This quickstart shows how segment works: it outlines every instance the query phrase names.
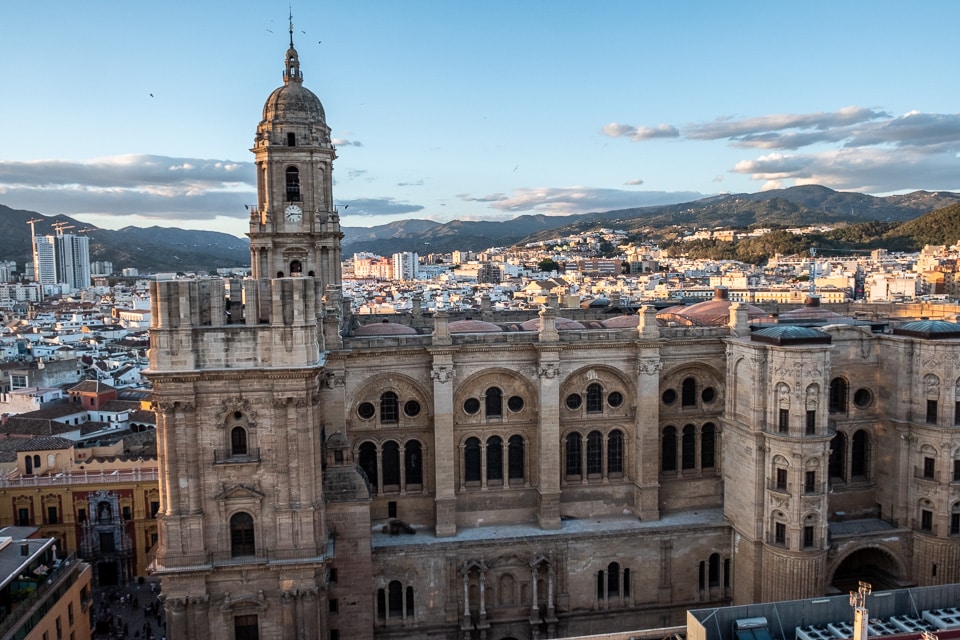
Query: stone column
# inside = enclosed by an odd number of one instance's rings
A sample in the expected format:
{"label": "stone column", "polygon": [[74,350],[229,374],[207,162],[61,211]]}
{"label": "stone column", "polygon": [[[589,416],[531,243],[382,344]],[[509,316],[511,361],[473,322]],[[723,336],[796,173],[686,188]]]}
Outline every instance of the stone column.
{"label": "stone column", "polygon": [[201,450],[198,439],[198,430],[195,405],[188,403],[184,404],[178,403],[181,419],[177,421],[185,433],[183,440],[184,448],[177,453],[186,455],[186,477],[181,477],[181,481],[186,480],[188,501],[186,512],[190,514],[201,514],[203,509],[201,493]]}
{"label": "stone column", "polygon": [[628,470],[634,480],[635,492],[635,513],[641,520],[659,520],[659,454],[660,450],[659,409],[660,396],[659,385],[660,372],[662,368],[658,343],[641,343],[638,349],[635,407],[635,435],[628,461]]}
{"label": "stone column", "polygon": [[296,618],[296,594],[291,591],[282,591],[280,595],[281,610],[280,619],[282,638],[285,640],[297,640],[299,627]]}
{"label": "stone column", "polygon": [[319,594],[317,589],[313,588],[304,591],[301,596],[300,604],[302,611],[303,622],[300,628],[300,640],[308,640],[321,637],[319,622]]}
{"label": "stone column", "polygon": [[[433,363],[430,375],[433,381],[434,411],[434,430],[433,457],[435,469],[435,531],[437,536],[453,536],[456,532],[456,463],[461,458],[458,445],[454,440],[454,381],[453,349],[432,349]],[[442,336],[444,331],[440,330],[438,334]]]}
{"label": "stone column", "polygon": [[167,635],[173,640],[181,640],[188,637],[188,633],[186,613],[186,599],[182,598],[167,598],[163,603],[166,615],[167,629]]}
{"label": "stone column", "polygon": [[178,460],[175,454],[174,417],[174,405],[169,403],[161,403],[157,406],[158,412],[157,439],[158,455],[165,460],[166,464],[161,467],[161,473],[159,477],[159,487],[162,500],[163,514],[168,516],[180,513],[178,471]]}
{"label": "stone column", "polygon": [[559,335],[556,329],[556,317],[553,308],[546,307],[540,310],[539,351],[537,373],[539,381],[538,444],[538,496],[539,500],[538,523],[542,529],[560,529],[560,472],[561,466],[559,421],[560,357]]}
{"label": "stone column", "polygon": [[193,629],[192,638],[205,639],[210,638],[209,621],[209,595],[205,595],[198,597],[191,596],[190,601],[190,606],[193,616]]}

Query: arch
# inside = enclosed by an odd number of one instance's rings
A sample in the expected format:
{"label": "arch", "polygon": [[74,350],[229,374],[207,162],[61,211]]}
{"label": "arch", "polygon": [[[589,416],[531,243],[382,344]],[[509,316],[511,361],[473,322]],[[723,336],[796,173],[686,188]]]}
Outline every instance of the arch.
{"label": "arch", "polygon": [[499,602],[501,606],[511,606],[516,604],[515,586],[516,582],[512,574],[506,573],[500,577],[499,584]]}
{"label": "arch", "polygon": [[399,422],[399,397],[394,391],[387,391],[381,394],[379,403],[380,411],[380,422],[383,424],[391,424]]}
{"label": "arch", "polygon": [[[404,402],[414,399],[420,403],[421,411],[417,418],[425,418],[430,412],[432,406],[429,402],[432,397],[432,389],[430,394],[414,379],[407,375],[394,373],[388,374],[381,373],[373,376],[362,383],[352,397],[350,415],[356,416],[359,405],[365,402],[371,402],[379,407],[379,400],[385,392],[392,392],[398,397],[398,412],[401,398]],[[406,419],[404,424],[409,424]]]}
{"label": "arch", "polygon": [[708,587],[720,587],[720,556],[718,553],[714,553],[709,556],[708,565]]}
{"label": "arch", "polygon": [[396,580],[389,581],[387,592],[387,609],[390,617],[403,617],[403,587],[400,581]]}
{"label": "arch", "polygon": [[603,409],[603,402],[604,394],[602,385],[596,382],[593,382],[588,385],[586,389],[586,407],[585,409],[587,413],[602,413]]}
{"label": "arch", "polygon": [[232,428],[230,432],[230,453],[234,456],[244,456],[248,454],[248,445],[247,432],[244,427],[237,425]]}
{"label": "arch", "polygon": [[302,275],[303,268],[301,260],[291,260],[289,267],[289,272],[292,277],[294,277]]}
{"label": "arch", "polygon": [[231,516],[229,523],[230,531],[231,557],[251,556],[256,554],[254,526],[254,520],[252,515],[243,511],[239,511]]}
{"label": "arch", "polygon": [[488,387],[484,393],[485,417],[489,418],[491,417],[500,418],[503,414],[503,393],[499,387]]}
{"label": "arch", "polygon": [[[538,390],[530,381],[513,370],[502,367],[492,367],[478,372],[466,378],[455,390],[454,407],[461,407],[465,400],[472,397],[479,398],[486,395],[486,391],[493,386],[502,392],[501,397],[506,396],[518,395],[525,399],[535,398],[538,394]],[[527,401],[526,408],[510,416],[528,416],[529,407],[535,404]],[[480,415],[474,416],[479,419]]]}
{"label": "arch", "polygon": [[615,562],[611,562],[608,566],[606,575],[607,583],[607,595],[608,597],[620,595],[620,584],[621,570],[619,563]]}
{"label": "arch", "polygon": [[[593,413],[599,413],[613,408],[605,405],[603,401],[610,391],[618,391],[626,398],[632,398],[635,394],[635,380],[631,380],[619,370],[610,366],[597,364],[593,364],[574,370],[561,382],[560,397],[562,399],[573,393],[585,395],[584,410]],[[586,406],[590,402],[589,395],[592,388],[592,393],[600,392],[599,405],[596,412]],[[625,402],[615,409],[621,412],[626,410],[629,403]]]}
{"label": "arch", "polygon": [[300,173],[298,168],[294,166],[288,166],[285,171],[285,193],[287,201],[296,202],[301,202],[301,194]]}
{"label": "arch", "polygon": [[829,573],[830,577],[829,584],[842,592],[856,591],[861,580],[871,583],[874,591],[878,591],[899,588],[903,579],[907,577],[907,571],[901,559],[889,550],[876,544],[866,544],[852,549],[845,554],[837,558],[832,569]]}
{"label": "arch", "polygon": [[847,380],[842,377],[835,377],[830,382],[829,413],[846,413],[848,404],[849,385]]}

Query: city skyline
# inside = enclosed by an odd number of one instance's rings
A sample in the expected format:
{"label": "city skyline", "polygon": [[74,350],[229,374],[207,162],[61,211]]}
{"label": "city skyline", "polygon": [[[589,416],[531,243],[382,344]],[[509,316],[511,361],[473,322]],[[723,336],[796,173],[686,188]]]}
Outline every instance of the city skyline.
{"label": "city skyline", "polygon": [[[459,6],[377,3],[292,7],[294,35],[306,86],[322,99],[339,153],[334,191],[344,226],[369,226],[403,218],[496,220],[537,213],[555,215],[687,201],[710,195],[809,184],[878,195],[916,190],[960,190],[960,91],[951,82],[951,28],[960,6],[927,1],[906,11],[892,3],[805,4],[802,14],[790,7],[741,2],[733,7],[696,3],[681,7],[611,1],[592,8],[568,2]],[[252,143],[262,101],[282,82],[283,54],[288,44],[287,3],[170,3],[159,8],[107,3],[96,10],[56,1],[42,22],[25,5],[9,7],[0,65],[9,91],[0,111],[8,126],[0,156],[0,203],[51,215],[62,213],[105,228],[158,225],[245,233],[247,216],[243,205],[255,203]]]}

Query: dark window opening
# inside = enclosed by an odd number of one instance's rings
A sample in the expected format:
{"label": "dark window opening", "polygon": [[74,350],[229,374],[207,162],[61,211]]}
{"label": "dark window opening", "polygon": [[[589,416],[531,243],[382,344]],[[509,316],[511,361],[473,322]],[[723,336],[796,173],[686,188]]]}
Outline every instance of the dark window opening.
{"label": "dark window opening", "polygon": [[809,494],[815,493],[816,489],[816,471],[806,471],[804,478],[804,493]]}
{"label": "dark window opening", "polygon": [[829,413],[843,413],[847,411],[847,406],[848,386],[846,380],[842,378],[835,378],[830,382]]}
{"label": "dark window opening", "polygon": [[683,407],[696,406],[696,379],[689,377],[683,380],[681,388],[681,404]]}
{"label": "dark window opening", "polygon": [[692,425],[685,425],[682,432],[681,451],[681,461],[682,469],[687,470],[696,468],[696,428]]}
{"label": "dark window opening", "polygon": [[715,452],[716,448],[715,435],[715,426],[711,423],[705,423],[701,429],[701,469],[715,468]]}
{"label": "dark window opening", "polygon": [[711,587],[719,587],[720,583],[720,555],[716,553],[710,555],[708,566],[708,585]]}
{"label": "dark window opening", "polygon": [[358,462],[359,466],[364,473],[371,486],[371,493],[377,494],[379,481],[376,445],[371,442],[365,442],[360,445]]}
{"label": "dark window opening", "polygon": [[620,430],[614,430],[608,435],[607,452],[607,468],[608,474],[623,474],[623,469],[624,439],[623,434]]}
{"label": "dark window opening", "polygon": [[921,512],[921,519],[920,530],[927,532],[932,532],[933,512],[924,508]]}
{"label": "dark window opening", "polygon": [[598,431],[591,431],[587,437],[587,473],[590,475],[598,475],[602,473],[602,434]]}
{"label": "dark window opening", "polygon": [[502,392],[499,388],[491,387],[486,390],[485,397],[485,409],[487,418],[498,418],[502,417]]}
{"label": "dark window opening", "polygon": [[291,132],[287,132],[287,146],[291,147],[296,146],[296,137],[295,133]]}
{"label": "dark window opening", "polygon": [[466,441],[464,449],[465,482],[481,482],[481,447],[480,440],[475,437],[471,437]]}
{"label": "dark window opening", "polygon": [[935,476],[935,458],[931,457],[925,457],[923,463],[923,477],[927,479],[933,479]]}
{"label": "dark window opening", "polygon": [[929,398],[926,402],[926,416],[925,420],[927,424],[936,424],[938,419],[938,400],[929,400]]}
{"label": "dark window opening", "polygon": [[806,410],[806,427],[805,431],[806,435],[816,435],[816,410]]}
{"label": "dark window opening", "polygon": [[299,170],[295,167],[288,167],[285,172],[286,186],[286,201],[299,202],[301,201],[301,194]]}
{"label": "dark window opening", "polygon": [[784,545],[786,542],[786,527],[784,523],[779,523],[775,523],[775,543],[777,544]]}
{"label": "dark window opening", "polygon": [[780,433],[787,433],[789,430],[789,409],[780,408],[778,414],[778,427]]}
{"label": "dark window opening", "polygon": [[386,441],[382,447],[382,461],[383,483],[384,487],[393,487],[399,490],[400,482],[400,461],[399,446],[397,442],[393,441]]}
{"label": "dark window opening", "polygon": [[566,472],[567,476],[578,476],[582,474],[581,444],[582,446],[581,435],[578,433],[569,433],[566,438]]}
{"label": "dark window opening", "polygon": [[803,548],[809,548],[814,547],[815,543],[814,538],[814,526],[808,525],[804,526],[803,533]]}
{"label": "dark window opening", "polygon": [[249,514],[245,512],[237,512],[230,519],[231,557],[255,555],[255,547],[254,524],[253,517]]}
{"label": "dark window opening", "polygon": [[787,470],[783,468],[776,468],[776,488],[779,490],[787,490]]}
{"label": "dark window opening", "polygon": [[866,431],[861,429],[857,431],[853,434],[851,446],[851,476],[858,477],[866,478],[868,475],[868,460],[869,448],[868,435]]}
{"label": "dark window opening", "polygon": [[487,478],[488,482],[501,483],[503,479],[503,440],[498,436],[492,436],[487,441],[486,447],[487,463]]}
{"label": "dark window opening", "polygon": [[390,392],[386,392],[381,395],[380,402],[380,419],[381,423],[397,423],[399,419],[399,402],[397,394]]}
{"label": "dark window opening", "polygon": [[673,472],[677,470],[677,440],[676,429],[673,427],[666,427],[663,432],[662,438],[661,457],[661,470],[665,472]]}
{"label": "dark window opening", "polygon": [[846,456],[846,439],[844,433],[837,433],[831,441],[831,445],[829,461],[829,476],[833,478],[846,479],[846,474],[845,460]]}
{"label": "dark window opening", "polygon": [[237,426],[231,430],[231,454],[235,456],[240,456],[248,454],[247,435],[246,431],[243,427]]}
{"label": "dark window opening", "polygon": [[586,409],[587,413],[598,413],[602,412],[603,396],[602,386],[597,383],[591,383],[586,390]]}
{"label": "dark window opening", "polygon": [[423,460],[421,443],[416,440],[412,440],[406,443],[404,452],[406,485],[421,485],[423,482],[423,473],[422,464]]}

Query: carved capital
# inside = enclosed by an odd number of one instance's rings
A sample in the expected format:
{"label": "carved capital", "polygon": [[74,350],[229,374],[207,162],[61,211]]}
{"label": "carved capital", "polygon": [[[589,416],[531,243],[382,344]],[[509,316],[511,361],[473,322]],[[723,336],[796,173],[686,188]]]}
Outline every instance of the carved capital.
{"label": "carved capital", "polygon": [[442,384],[444,384],[452,380],[455,374],[455,370],[452,366],[448,367],[444,365],[432,368],[430,375],[432,379]]}
{"label": "carved capital", "polygon": [[637,362],[637,373],[647,375],[658,375],[663,367],[663,363],[658,359],[642,359]]}
{"label": "carved capital", "polygon": [[560,366],[557,364],[546,364],[548,365],[543,365],[538,368],[537,373],[538,377],[542,378],[551,379],[558,377],[561,372]]}
{"label": "carved capital", "polygon": [[345,386],[345,376],[341,374],[337,374],[333,372],[327,372],[323,382],[326,388],[330,389],[341,388]]}

